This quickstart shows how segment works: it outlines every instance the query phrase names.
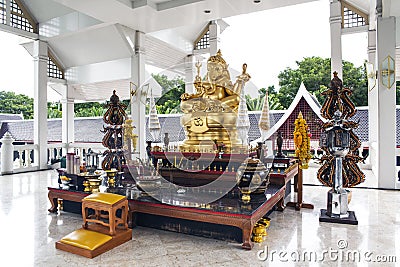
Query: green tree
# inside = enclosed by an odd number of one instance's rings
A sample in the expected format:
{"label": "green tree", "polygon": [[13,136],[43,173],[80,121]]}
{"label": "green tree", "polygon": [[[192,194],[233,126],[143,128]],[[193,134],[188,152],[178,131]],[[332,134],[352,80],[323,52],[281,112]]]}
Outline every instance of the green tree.
{"label": "green tree", "polygon": [[[307,57],[300,61],[295,61],[298,67],[295,69],[287,68],[278,74],[280,89],[278,95],[277,94],[279,101],[285,109],[289,107],[294,98],[302,81],[310,93],[315,94],[321,104],[325,98],[321,94],[329,85],[331,79],[330,58],[311,57]],[[347,61],[343,61],[343,85],[352,89],[353,93],[350,97],[356,106],[365,106],[368,102],[366,70],[364,66],[359,67],[355,67],[354,64]]]}
{"label": "green tree", "polygon": [[93,102],[85,102],[83,103],[77,103],[74,105],[74,109],[75,117],[95,117],[102,116],[104,113],[106,109],[105,103]]}
{"label": "green tree", "polygon": [[152,77],[159,83],[162,88],[162,93],[161,98],[157,99],[156,104],[157,112],[161,114],[176,113],[181,112],[180,107],[180,97],[185,91],[185,83],[182,77],[177,77],[173,79],[170,79],[165,75],[152,74]]}
{"label": "green tree", "polygon": [[266,89],[267,88],[262,88],[258,90],[259,95],[255,98],[251,98],[251,96],[249,95],[245,95],[247,107],[249,111],[257,111],[262,110],[263,105],[265,96],[268,89],[268,97],[269,109],[272,110],[280,110],[284,107],[279,103],[279,99],[277,97],[277,93],[275,90],[274,86],[270,86]]}
{"label": "green tree", "polygon": [[58,102],[48,102],[47,105],[47,110],[48,118],[61,118],[62,116],[62,111],[61,104]]}
{"label": "green tree", "polygon": [[20,114],[22,113],[25,119],[32,119],[33,117],[33,98],[31,98],[25,95],[21,94],[16,94],[13,92],[4,91],[0,91],[0,113],[16,114]]}
{"label": "green tree", "polygon": [[273,85],[267,88],[268,92],[268,97],[269,109],[272,110],[282,110],[283,108],[282,104],[280,102],[278,97],[278,93]]}

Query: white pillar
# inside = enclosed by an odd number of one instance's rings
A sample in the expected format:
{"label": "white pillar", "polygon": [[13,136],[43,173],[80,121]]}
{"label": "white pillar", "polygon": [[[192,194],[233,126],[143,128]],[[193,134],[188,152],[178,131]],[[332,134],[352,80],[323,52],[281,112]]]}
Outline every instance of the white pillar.
{"label": "white pillar", "polygon": [[[73,87],[68,85],[64,85],[61,102],[62,104],[62,143],[67,144],[67,148],[69,144],[74,142],[74,104]],[[63,155],[66,155],[66,153],[71,152],[69,148],[66,152],[63,148]]]}
{"label": "white pillar", "polygon": [[378,102],[377,115],[378,113],[377,128],[378,169],[378,188],[395,188],[396,178],[396,157],[395,153],[396,145],[396,87],[395,81],[389,89],[382,84],[381,67],[382,62],[389,56],[395,60],[396,29],[395,18],[393,17],[386,18],[378,17],[377,20],[377,49],[376,53],[377,57],[378,80],[377,86]]}
{"label": "white pillar", "polygon": [[[378,86],[376,81],[374,89],[368,91],[368,101],[369,115],[368,113],[369,121],[369,160],[373,172],[377,177],[378,173],[377,170],[378,164],[377,143],[376,145],[377,139],[378,111]],[[368,51],[367,49],[368,57],[368,62],[373,64],[375,70],[377,69],[376,56],[376,30],[369,30],[368,35]]]}
{"label": "white pillar", "polygon": [[220,40],[219,36],[220,32],[220,26],[214,21],[213,20],[209,26],[209,37],[210,47],[209,49],[210,55],[215,55],[219,49],[220,47]]}
{"label": "white pillar", "polygon": [[342,53],[341,30],[342,32],[341,25],[342,20],[341,11],[341,3],[337,0],[332,0],[330,4],[330,23],[331,45],[331,74],[333,78],[333,73],[335,70],[338,74],[338,77],[343,80],[342,69]]}
{"label": "white pillar", "polygon": [[194,67],[193,69],[194,63],[194,56],[192,55],[188,55],[185,59],[185,63],[184,61],[185,67],[185,93],[192,94],[195,92],[194,85],[193,87],[194,75]]}
{"label": "white pillar", "polygon": [[141,92],[141,87],[145,79],[145,51],[144,47],[145,35],[143,32],[136,31],[135,36],[135,53],[131,59],[131,79],[138,87],[137,96],[132,98],[131,107],[131,115],[133,123],[136,127],[135,131],[138,136],[137,148],[140,153],[140,158],[145,158],[146,152],[145,148],[146,146],[146,131],[145,127],[146,123],[145,112],[145,104],[140,102]]}
{"label": "white pillar", "polygon": [[9,132],[6,132],[3,137],[0,141],[2,143],[1,148],[1,174],[8,174],[13,173],[13,164],[14,148],[13,144],[14,140]]}
{"label": "white pillar", "polygon": [[34,161],[39,168],[40,169],[47,169],[47,122],[47,64],[48,50],[47,43],[40,40],[36,40],[33,44],[34,72],[34,144],[38,144],[38,148],[34,154]]}

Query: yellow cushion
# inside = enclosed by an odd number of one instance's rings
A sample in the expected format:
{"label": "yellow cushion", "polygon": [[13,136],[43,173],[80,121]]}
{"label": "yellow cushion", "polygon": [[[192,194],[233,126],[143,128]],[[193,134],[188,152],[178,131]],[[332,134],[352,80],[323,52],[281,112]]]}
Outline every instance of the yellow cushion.
{"label": "yellow cushion", "polygon": [[101,233],[83,229],[79,229],[69,234],[61,239],[60,242],[74,246],[80,248],[90,250],[94,250],[112,239],[112,237]]}
{"label": "yellow cushion", "polygon": [[109,193],[104,193],[98,192],[100,193],[94,193],[84,198],[83,201],[92,201],[110,205],[114,204],[123,199],[125,199],[125,196]]}

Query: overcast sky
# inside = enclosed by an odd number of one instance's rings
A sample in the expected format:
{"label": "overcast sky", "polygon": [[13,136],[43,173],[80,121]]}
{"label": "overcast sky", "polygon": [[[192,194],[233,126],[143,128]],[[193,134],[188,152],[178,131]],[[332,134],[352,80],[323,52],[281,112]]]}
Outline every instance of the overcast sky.
{"label": "overcast sky", "polygon": [[[230,26],[223,33],[221,37],[221,52],[232,68],[240,70],[243,63],[247,63],[247,70],[255,84],[259,87],[267,87],[273,84],[278,90],[278,74],[287,67],[296,68],[296,61],[301,61],[304,57],[319,56],[325,58],[330,58],[330,34],[329,11],[329,1],[318,1],[309,3],[255,13],[224,19]],[[361,66],[367,58],[367,33],[342,35],[342,59],[352,62],[357,66]]]}
{"label": "overcast sky", "polygon": [[[235,69],[240,70],[243,63],[247,63],[248,67],[247,71],[252,77],[251,81],[259,88],[274,85],[278,89],[278,74],[287,67],[296,68],[296,61],[301,61],[304,57],[317,56],[326,58],[330,57],[329,1],[317,1],[310,3],[233,17],[224,19],[230,25],[221,36],[221,48],[223,56],[230,66]],[[33,60],[26,50],[18,44],[28,41],[16,36],[0,31],[0,90],[13,91],[33,97]],[[367,58],[367,33],[346,35],[342,37],[343,59],[351,62],[360,67]],[[49,100],[58,100],[58,94],[49,92]]]}

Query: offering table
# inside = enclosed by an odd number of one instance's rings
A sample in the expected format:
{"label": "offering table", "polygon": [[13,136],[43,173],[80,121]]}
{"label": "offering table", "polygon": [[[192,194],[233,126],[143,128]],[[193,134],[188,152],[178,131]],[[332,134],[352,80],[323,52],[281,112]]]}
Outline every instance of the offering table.
{"label": "offering table", "polygon": [[[131,228],[136,225],[136,219],[139,214],[149,214],[164,217],[195,221],[203,223],[209,223],[237,227],[242,231],[242,247],[245,249],[251,249],[253,245],[251,237],[253,227],[256,223],[276,206],[279,211],[283,211],[284,205],[285,186],[270,185],[265,194],[254,195],[249,203],[242,203],[237,196],[225,196],[209,204],[198,204],[187,201],[184,195],[175,193],[167,194],[160,201],[144,194],[128,200],[129,209],[128,224]],[[57,212],[58,204],[57,200],[62,199],[80,203],[88,193],[49,187],[49,199],[52,206],[48,212]]]}
{"label": "offering table", "polygon": [[279,211],[283,211],[284,205],[285,186],[272,185],[267,189],[265,194],[253,195],[249,203],[244,203],[239,200],[237,196],[225,196],[209,204],[201,204],[190,202],[190,196],[186,198],[184,195],[173,193],[162,196],[157,196],[158,200],[148,196],[141,196],[135,199],[129,201],[129,220],[134,227],[136,223],[136,215],[141,213],[155,215],[165,217],[208,223],[237,227],[242,230],[242,248],[247,249],[251,249],[253,245],[251,237],[253,227],[256,223],[276,206]]}

